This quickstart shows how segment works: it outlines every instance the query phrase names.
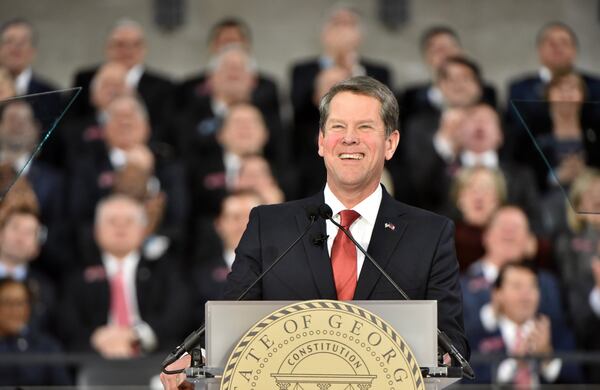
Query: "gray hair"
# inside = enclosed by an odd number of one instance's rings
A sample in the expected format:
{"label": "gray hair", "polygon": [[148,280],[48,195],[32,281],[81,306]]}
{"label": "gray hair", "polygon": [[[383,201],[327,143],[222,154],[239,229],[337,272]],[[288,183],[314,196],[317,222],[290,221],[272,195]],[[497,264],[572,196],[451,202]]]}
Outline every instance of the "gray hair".
{"label": "gray hair", "polygon": [[236,43],[232,43],[225,46],[212,58],[210,60],[208,65],[208,69],[212,72],[216,71],[221,65],[223,60],[229,53],[236,52],[241,53],[246,59],[246,69],[251,72],[256,72],[258,67],[256,61],[245,48],[241,45]]}
{"label": "gray hair", "polygon": [[130,101],[134,104],[135,110],[142,116],[144,120],[149,121],[149,116],[148,111],[143,101],[139,95],[135,93],[126,93],[117,96],[109,103],[106,109],[106,121],[109,121],[111,119],[111,115],[112,107],[118,102],[123,100]]}
{"label": "gray hair", "polygon": [[135,207],[136,211],[138,215],[138,220],[141,226],[146,226],[148,223],[148,217],[145,209],[143,205],[132,197],[122,194],[112,194],[102,199],[97,203],[95,213],[95,225],[98,225],[106,208],[110,205],[114,203],[121,202],[126,202]]}
{"label": "gray hair", "polygon": [[394,130],[398,130],[399,105],[394,95],[390,89],[382,83],[368,76],[356,76],[340,82],[334,85],[321,99],[319,106],[320,116],[319,125],[320,131],[324,132],[325,124],[329,116],[330,104],[334,96],[342,92],[350,92],[355,94],[369,96],[377,99],[381,104],[381,109],[380,114],[385,126],[385,132],[386,138],[390,136]]}

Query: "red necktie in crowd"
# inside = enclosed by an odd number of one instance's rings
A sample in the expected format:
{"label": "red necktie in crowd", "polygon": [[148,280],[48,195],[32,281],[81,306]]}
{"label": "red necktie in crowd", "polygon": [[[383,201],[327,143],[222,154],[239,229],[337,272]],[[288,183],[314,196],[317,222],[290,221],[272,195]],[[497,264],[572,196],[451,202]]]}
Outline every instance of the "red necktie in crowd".
{"label": "red necktie in crowd", "polygon": [[111,307],[110,311],[114,324],[118,326],[125,327],[131,326],[132,324],[130,313],[126,297],[123,266],[120,263],[118,272],[113,276],[110,282],[111,294]]}
{"label": "red necktie in crowd", "polygon": [[[355,292],[357,281],[357,254],[355,245],[340,229],[335,237],[331,251],[331,258],[334,278],[338,300],[352,300]],[[355,210],[344,210],[340,212],[340,223],[344,228],[349,229],[352,224],[360,215]]]}

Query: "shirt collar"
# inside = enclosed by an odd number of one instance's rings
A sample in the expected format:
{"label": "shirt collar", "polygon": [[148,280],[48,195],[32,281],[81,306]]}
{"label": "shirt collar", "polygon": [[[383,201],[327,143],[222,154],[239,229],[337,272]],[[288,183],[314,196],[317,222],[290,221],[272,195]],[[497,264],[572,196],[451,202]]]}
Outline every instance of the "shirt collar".
{"label": "shirt collar", "polygon": [[430,103],[435,107],[439,109],[441,109],[442,108],[444,104],[443,100],[443,96],[440,89],[436,86],[432,85],[428,88],[427,93],[427,97]]}
{"label": "shirt collar", "polygon": [[108,253],[102,253],[102,260],[107,274],[110,280],[119,270],[121,263],[125,269],[135,269],[140,259],[140,253],[137,251],[132,251],[123,258],[119,259],[116,257]]}
{"label": "shirt collar", "polygon": [[223,258],[225,262],[229,269],[231,269],[235,259],[235,251],[230,249],[226,249],[223,253]]}
{"label": "shirt collar", "polygon": [[[379,184],[374,192],[351,209],[360,214],[360,219],[364,220],[374,226],[382,199],[382,188]],[[324,191],[324,202],[331,207],[334,218],[339,221],[339,212],[343,210],[347,209],[339,199],[332,192],[328,184],[326,184]]]}
{"label": "shirt collar", "polygon": [[121,149],[117,148],[111,148],[109,152],[109,157],[111,164],[114,168],[119,169],[125,166],[127,162],[127,156],[125,151]]}
{"label": "shirt collar", "polygon": [[483,274],[485,279],[490,283],[494,283],[498,275],[499,271],[497,267],[488,261],[484,260],[481,265]]}
{"label": "shirt collar", "polygon": [[131,88],[133,89],[137,89],[140,80],[145,70],[143,64],[138,64],[134,66],[133,66],[128,72],[126,76],[126,85]]}
{"label": "shirt collar", "polygon": [[461,153],[461,161],[462,165],[468,167],[479,166],[483,166],[489,168],[498,168],[499,162],[498,156],[496,151],[491,150],[478,154],[468,150]]}
{"label": "shirt collar", "polygon": [[27,271],[28,269],[26,265],[22,264],[17,266],[13,268],[11,272],[9,272],[8,267],[4,264],[0,263],[0,278],[6,278],[8,277],[19,281],[23,281],[27,276]]}
{"label": "shirt collar", "polygon": [[31,81],[32,77],[32,68],[28,67],[18,75],[15,79],[15,90],[17,95],[23,95],[27,94],[29,85]]}
{"label": "shirt collar", "polygon": [[545,83],[547,83],[551,81],[552,77],[552,73],[548,67],[542,66],[539,70],[539,76],[541,80]]}

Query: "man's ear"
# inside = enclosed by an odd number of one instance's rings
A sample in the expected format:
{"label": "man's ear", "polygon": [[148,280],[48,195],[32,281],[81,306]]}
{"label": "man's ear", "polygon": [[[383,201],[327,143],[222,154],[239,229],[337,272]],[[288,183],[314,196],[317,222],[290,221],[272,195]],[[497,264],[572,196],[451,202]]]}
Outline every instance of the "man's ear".
{"label": "man's ear", "polygon": [[385,158],[386,160],[390,160],[393,156],[398,146],[400,139],[400,134],[399,130],[395,129],[386,140],[386,145]]}
{"label": "man's ear", "polygon": [[322,129],[319,130],[318,141],[318,152],[319,156],[324,157],[323,145],[324,139],[324,133]]}

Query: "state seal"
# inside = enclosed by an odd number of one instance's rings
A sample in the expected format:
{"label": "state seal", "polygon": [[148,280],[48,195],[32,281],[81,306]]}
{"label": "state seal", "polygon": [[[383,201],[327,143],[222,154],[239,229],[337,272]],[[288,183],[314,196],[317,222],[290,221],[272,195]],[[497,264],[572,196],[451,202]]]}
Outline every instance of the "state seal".
{"label": "state seal", "polygon": [[230,355],[221,383],[221,389],[226,390],[250,389],[255,390],[284,390],[315,389],[320,390],[413,389],[424,390],[425,386],[418,364],[409,347],[390,325],[374,314],[355,305],[346,302],[326,300],[314,300],[293,304],[278,310],[261,320],[244,335]]}

